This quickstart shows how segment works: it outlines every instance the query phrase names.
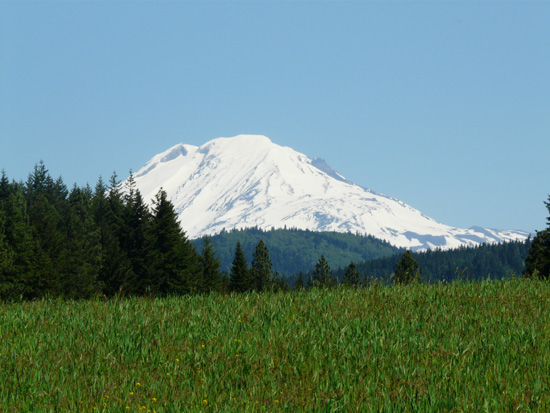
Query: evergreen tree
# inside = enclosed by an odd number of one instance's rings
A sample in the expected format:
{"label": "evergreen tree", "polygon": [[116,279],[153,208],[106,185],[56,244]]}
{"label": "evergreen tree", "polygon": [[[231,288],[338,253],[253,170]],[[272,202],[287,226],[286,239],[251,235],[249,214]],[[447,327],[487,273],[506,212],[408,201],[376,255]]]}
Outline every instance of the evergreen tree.
{"label": "evergreen tree", "polygon": [[15,255],[13,250],[9,244],[6,235],[6,220],[4,211],[0,208],[0,300],[7,297],[11,294],[11,290],[14,289],[16,281],[14,278],[14,267]]}
{"label": "evergreen tree", "polygon": [[526,258],[525,261],[525,265],[524,276],[542,279],[550,279],[550,229],[539,231],[537,231],[536,235],[533,239]]}
{"label": "evergreen tree", "polygon": [[343,279],[343,284],[348,287],[353,287],[357,288],[360,284],[361,283],[359,271],[358,271],[354,262],[351,262],[346,268]]}
{"label": "evergreen tree", "polygon": [[211,242],[210,237],[204,235],[201,254],[199,257],[199,261],[202,275],[201,280],[201,291],[206,292],[221,291],[221,278],[220,267],[221,265],[219,260],[215,255],[213,244]]}
{"label": "evergreen tree", "polygon": [[531,277],[543,279],[550,279],[550,194],[545,204],[549,213],[547,220],[548,226],[545,230],[537,231],[536,235],[533,239],[525,261],[525,269],[523,273],[525,277]]}
{"label": "evergreen tree", "polygon": [[25,187],[25,194],[27,197],[27,199],[32,199],[33,196],[40,195],[44,195],[48,194],[48,189],[52,190],[54,183],[45,166],[43,161],[41,161],[35,165],[33,172],[29,175]]}
{"label": "evergreen tree", "polygon": [[152,217],[147,206],[144,201],[139,190],[133,187],[134,183],[132,174],[129,179],[130,184],[125,197],[125,204],[123,210],[123,219],[121,227],[121,246],[130,261],[133,273],[134,285],[130,287],[131,291],[143,294],[146,290],[148,281],[150,277],[149,273],[148,259],[149,249],[152,242],[150,228]]}
{"label": "evergreen tree", "polygon": [[222,271],[221,274],[220,288],[220,292],[226,294],[231,292],[231,278],[227,271]]}
{"label": "evergreen tree", "polygon": [[296,290],[301,290],[305,288],[305,273],[304,275],[303,271],[299,271],[299,272],[295,279],[294,288]]}
{"label": "evergreen tree", "polygon": [[414,258],[408,249],[403,255],[401,259],[398,263],[395,270],[395,274],[394,283],[399,284],[408,284],[415,281],[419,281],[419,276],[422,271],[419,267],[418,262]]}
{"label": "evergreen tree", "polygon": [[67,214],[63,218],[67,238],[60,257],[61,272],[62,276],[59,287],[60,293],[69,298],[88,298],[101,291],[98,283],[101,260],[101,242],[100,230],[94,221],[91,208],[92,197],[91,190],[81,189],[75,185],[69,195]]}
{"label": "evergreen tree", "polygon": [[65,235],[61,229],[61,211],[57,208],[62,202],[54,191],[55,184],[42,161],[35,166],[33,172],[29,175],[24,188],[27,206],[27,211],[33,239],[31,265],[28,275],[30,281],[27,283],[26,294],[30,299],[46,295],[59,295],[59,288],[62,275],[60,271],[61,257]]}
{"label": "evergreen tree", "polygon": [[33,297],[39,297],[47,294],[59,295],[59,290],[61,278],[61,255],[65,241],[65,235],[61,230],[61,216],[55,208],[48,200],[45,194],[35,194],[28,203],[28,213],[33,235],[32,263],[31,270],[34,280],[32,283]]}
{"label": "evergreen tree", "polygon": [[194,248],[185,235],[179,225],[173,204],[168,200],[166,192],[161,188],[156,196],[151,224],[152,248],[152,255],[151,288],[152,292],[162,295],[173,294],[183,294],[196,293],[199,287],[198,270],[198,257]]}
{"label": "evergreen tree", "polygon": [[244,254],[243,250],[239,241],[238,240],[236,247],[234,258],[231,269],[230,278],[230,285],[231,291],[242,293],[253,289],[253,281],[250,276],[250,272]]}
{"label": "evergreen tree", "polygon": [[309,287],[324,288],[329,288],[333,287],[337,285],[337,280],[334,276],[332,271],[323,254],[315,266],[313,273],[312,280],[311,279],[312,285]]}
{"label": "evergreen tree", "polygon": [[273,287],[274,277],[272,266],[273,266],[268,249],[263,240],[260,240],[256,247],[250,269],[251,277],[253,280],[255,289],[260,292]]}
{"label": "evergreen tree", "polygon": [[4,170],[3,169],[0,178],[0,209],[1,207],[1,203],[6,201],[8,198],[10,193],[12,193],[12,185],[10,185],[9,180]]}
{"label": "evergreen tree", "polygon": [[32,230],[27,212],[26,201],[21,187],[16,187],[15,191],[9,195],[8,199],[3,204],[3,215],[2,219],[3,233],[3,255],[5,259],[0,272],[0,299],[9,300],[15,300],[21,297],[26,299],[35,297],[34,285],[34,275],[32,267],[34,241],[32,237]]}
{"label": "evergreen tree", "polygon": [[130,291],[135,281],[131,263],[126,253],[121,247],[119,239],[120,224],[120,220],[115,211],[121,211],[123,205],[119,205],[119,195],[116,189],[116,174],[111,180],[113,186],[106,197],[107,188],[100,176],[96,185],[92,202],[92,214],[96,224],[99,229],[101,249],[101,266],[98,276],[99,284],[105,294],[109,296],[120,294],[124,295]]}

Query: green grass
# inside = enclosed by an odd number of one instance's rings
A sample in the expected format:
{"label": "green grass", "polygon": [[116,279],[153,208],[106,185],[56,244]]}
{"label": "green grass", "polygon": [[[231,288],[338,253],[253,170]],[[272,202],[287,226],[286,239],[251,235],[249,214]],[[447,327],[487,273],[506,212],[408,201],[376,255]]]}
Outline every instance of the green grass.
{"label": "green grass", "polygon": [[204,296],[158,299],[124,299],[71,302],[52,300],[0,305],[0,411],[244,411],[550,411],[550,284],[532,281],[514,280],[442,285],[375,286],[362,290],[338,290],[234,296]]}

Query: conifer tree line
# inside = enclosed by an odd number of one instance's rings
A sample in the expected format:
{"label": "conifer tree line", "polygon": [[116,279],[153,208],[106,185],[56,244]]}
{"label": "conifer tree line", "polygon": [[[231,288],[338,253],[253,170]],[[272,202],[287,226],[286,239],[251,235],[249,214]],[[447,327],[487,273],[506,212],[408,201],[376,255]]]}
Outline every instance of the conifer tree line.
{"label": "conifer tree line", "polygon": [[547,218],[547,225],[546,229],[536,232],[536,236],[533,238],[525,263],[525,267],[524,276],[531,278],[538,278],[548,280],[550,279],[550,195],[548,195],[548,200],[544,202],[549,214]]}
{"label": "conifer tree line", "polygon": [[[112,296],[142,295],[159,296],[208,293],[212,292],[237,293],[290,290],[287,279],[274,270],[267,245],[261,239],[257,244],[249,265],[240,243],[236,243],[233,262],[229,273],[220,271],[221,265],[210,237],[203,237],[199,253],[182,230],[174,206],[161,188],[149,208],[136,186],[133,175],[122,186],[115,172],[107,184],[100,178],[93,189],[89,186],[68,188],[60,177],[54,181],[41,161],[24,182],[10,181],[3,170],[0,179],[0,300],[27,300],[45,297],[88,298],[99,295]],[[384,259],[366,261],[357,265],[353,261],[346,267],[333,271],[324,255],[320,257],[314,269],[306,273],[301,271],[290,280],[295,289],[331,288],[340,284],[352,288],[360,287],[383,274],[381,280],[404,284],[424,280],[439,281],[433,274],[444,275],[465,257],[471,255],[470,262],[477,261],[486,275],[496,268],[510,269],[522,266],[526,277],[550,278],[550,195],[546,204],[549,212],[548,227],[538,233],[531,242],[516,242],[450,251],[431,251],[420,254],[405,253]]]}
{"label": "conifer tree line", "polygon": [[115,173],[107,185],[100,177],[94,189],[88,186],[67,188],[61,177],[54,181],[42,162],[34,167],[26,182],[10,182],[4,170],[0,178],[0,300],[34,299],[44,297],[88,298],[97,295],[113,296],[140,295],[162,296],[174,294],[197,294],[215,291],[228,292],[262,291],[284,288],[284,282],[272,268],[268,250],[264,243],[259,243],[250,269],[245,261],[236,263],[235,271],[230,276],[222,274],[213,244],[205,236],[201,252],[197,252],[181,228],[174,207],[162,189],[156,195],[151,209],[147,206],[131,174],[123,188]]}

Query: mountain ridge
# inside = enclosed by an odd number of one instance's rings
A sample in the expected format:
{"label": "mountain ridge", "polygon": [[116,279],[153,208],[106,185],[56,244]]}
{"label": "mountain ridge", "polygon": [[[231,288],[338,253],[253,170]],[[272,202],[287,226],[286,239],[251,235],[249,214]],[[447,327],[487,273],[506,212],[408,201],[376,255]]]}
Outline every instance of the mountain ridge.
{"label": "mountain ridge", "polygon": [[387,241],[396,246],[418,250],[439,248],[443,249],[528,238],[528,232],[509,230],[493,230],[477,227],[466,229],[455,228],[438,222],[396,198],[391,198],[350,182],[321,158],[311,158],[288,147],[279,146],[263,135],[240,135],[230,138],[224,137],[211,140],[200,146],[196,146],[180,143],[155,156],[134,174],[136,185],[146,200],[151,200],[162,186],[173,203],[180,218],[182,227],[191,239],[218,233],[222,230],[256,227],[264,229],[290,227],[315,231],[330,231],[360,233]]}

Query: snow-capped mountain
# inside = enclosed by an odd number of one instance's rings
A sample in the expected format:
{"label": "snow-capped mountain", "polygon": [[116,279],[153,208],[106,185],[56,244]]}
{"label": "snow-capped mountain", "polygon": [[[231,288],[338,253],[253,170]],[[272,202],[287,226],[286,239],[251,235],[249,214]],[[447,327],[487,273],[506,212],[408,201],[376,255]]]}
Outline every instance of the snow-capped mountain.
{"label": "snow-capped mountain", "polygon": [[154,157],[134,175],[136,185],[146,200],[152,200],[162,186],[177,209],[182,227],[189,238],[196,238],[217,233],[224,229],[255,227],[264,229],[288,227],[316,231],[334,231],[367,234],[386,240],[396,246],[413,249],[448,248],[509,240],[525,239],[529,233],[511,230],[504,231],[479,228],[461,229],[439,223],[403,202],[371,191],[348,181],[321,159],[311,159],[291,148],[277,145],[265,136],[251,135],[240,135],[235,137],[214,139],[199,147],[185,144],[179,144]]}

